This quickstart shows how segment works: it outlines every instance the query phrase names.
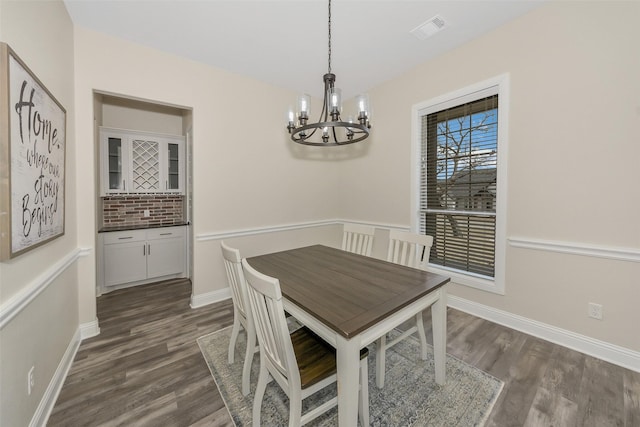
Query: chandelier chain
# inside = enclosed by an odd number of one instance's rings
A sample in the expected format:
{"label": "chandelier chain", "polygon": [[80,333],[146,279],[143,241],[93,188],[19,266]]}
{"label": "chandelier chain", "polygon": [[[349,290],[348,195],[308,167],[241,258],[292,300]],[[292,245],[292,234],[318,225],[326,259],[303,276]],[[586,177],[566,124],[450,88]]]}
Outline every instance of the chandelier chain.
{"label": "chandelier chain", "polygon": [[331,0],[329,0],[328,5],[328,73],[331,74],[331,21]]}

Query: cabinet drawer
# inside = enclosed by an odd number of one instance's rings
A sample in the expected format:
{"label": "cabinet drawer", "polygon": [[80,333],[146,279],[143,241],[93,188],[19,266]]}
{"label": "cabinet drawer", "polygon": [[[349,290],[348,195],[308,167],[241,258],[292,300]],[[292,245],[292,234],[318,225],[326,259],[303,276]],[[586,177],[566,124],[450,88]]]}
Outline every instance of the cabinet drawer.
{"label": "cabinet drawer", "polygon": [[130,231],[114,232],[110,232],[104,233],[103,240],[104,244],[126,243],[129,242],[146,241],[146,230],[132,230]]}
{"label": "cabinet drawer", "polygon": [[159,239],[168,238],[185,237],[185,226],[179,226],[177,227],[167,227],[147,230],[147,234],[146,235],[148,240],[152,240]]}

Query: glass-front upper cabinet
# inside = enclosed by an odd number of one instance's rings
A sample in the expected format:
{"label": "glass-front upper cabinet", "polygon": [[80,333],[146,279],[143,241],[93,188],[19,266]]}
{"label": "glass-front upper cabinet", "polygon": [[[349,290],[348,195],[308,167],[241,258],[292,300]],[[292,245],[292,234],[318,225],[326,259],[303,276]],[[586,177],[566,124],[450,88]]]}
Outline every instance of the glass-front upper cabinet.
{"label": "glass-front upper cabinet", "polygon": [[109,189],[116,190],[121,189],[124,182],[122,174],[122,139],[117,137],[108,137],[108,165],[109,185]]}
{"label": "glass-front upper cabinet", "polygon": [[127,185],[128,178],[127,175],[127,166],[128,159],[126,135],[117,131],[101,131],[100,135],[101,141],[101,147],[102,189],[103,193],[111,193],[113,194],[124,193],[128,190]]}
{"label": "glass-front upper cabinet", "polygon": [[168,160],[167,165],[167,180],[166,184],[167,190],[182,190],[181,176],[180,172],[182,168],[180,167],[182,159],[180,148],[180,144],[168,142],[167,147]]}
{"label": "glass-front upper cabinet", "polygon": [[174,193],[184,194],[184,138],[180,136],[156,134],[137,131],[100,127],[101,156],[101,180],[102,195],[115,194]]}

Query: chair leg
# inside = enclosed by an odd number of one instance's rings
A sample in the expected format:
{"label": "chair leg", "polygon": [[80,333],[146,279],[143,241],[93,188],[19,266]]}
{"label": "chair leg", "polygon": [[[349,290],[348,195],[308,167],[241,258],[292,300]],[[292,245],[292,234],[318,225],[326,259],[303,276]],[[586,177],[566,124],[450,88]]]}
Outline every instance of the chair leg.
{"label": "chair leg", "polygon": [[289,427],[301,427],[302,405],[302,399],[300,394],[295,395],[295,393],[291,393],[289,404],[290,408],[289,419]]}
{"label": "chair leg", "polygon": [[416,321],[417,331],[421,345],[421,356],[422,360],[427,360],[427,343],[422,314],[422,311],[416,315]]}
{"label": "chair leg", "polygon": [[360,363],[360,388],[359,411],[361,425],[365,427],[369,427],[369,403],[368,380],[368,363],[367,358],[363,358]]}
{"label": "chair leg", "polygon": [[381,337],[377,340],[376,365],[376,384],[379,389],[384,387],[385,378],[386,342],[386,334]]}
{"label": "chair leg", "polygon": [[262,403],[267,385],[269,381],[269,374],[264,363],[263,364],[261,360],[258,380],[254,397],[253,412],[253,427],[260,427],[261,423],[261,409]]}
{"label": "chair leg", "polygon": [[231,334],[228,352],[228,363],[230,364],[234,363],[234,352],[236,343],[241,325],[239,319],[239,315],[234,309],[234,321]]}
{"label": "chair leg", "polygon": [[252,362],[255,350],[256,342],[256,333],[252,330],[246,330],[247,339],[247,343],[244,362],[242,378],[242,395],[247,396],[250,390],[250,375]]}

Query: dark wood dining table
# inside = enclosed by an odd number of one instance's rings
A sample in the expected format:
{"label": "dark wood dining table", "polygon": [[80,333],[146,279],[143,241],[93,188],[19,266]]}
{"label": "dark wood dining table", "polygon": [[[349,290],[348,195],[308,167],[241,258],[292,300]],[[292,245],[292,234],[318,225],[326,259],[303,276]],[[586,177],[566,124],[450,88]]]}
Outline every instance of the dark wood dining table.
{"label": "dark wood dining table", "polygon": [[445,379],[446,333],[446,285],[450,278],[418,269],[408,267],[322,245],[311,246],[246,258],[248,263],[259,272],[279,279],[285,309],[300,322],[312,330],[336,348],[338,387],[338,426],[356,426],[358,413],[359,371],[359,350],[375,341],[384,334],[431,306],[435,371],[435,379],[438,384],[443,384]]}

